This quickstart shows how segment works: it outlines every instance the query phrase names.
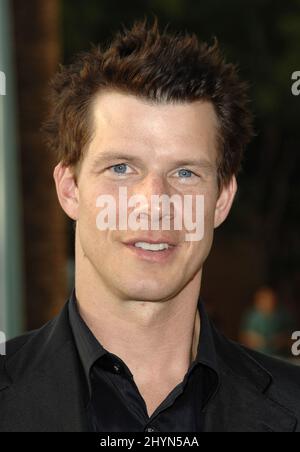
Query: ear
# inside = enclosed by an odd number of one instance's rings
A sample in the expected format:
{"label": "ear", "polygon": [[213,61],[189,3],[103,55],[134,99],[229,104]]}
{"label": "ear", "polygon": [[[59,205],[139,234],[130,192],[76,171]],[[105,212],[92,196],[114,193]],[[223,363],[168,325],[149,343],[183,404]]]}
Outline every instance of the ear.
{"label": "ear", "polygon": [[58,199],[62,208],[69,217],[74,220],[78,220],[79,195],[74,173],[69,166],[64,166],[61,162],[55,167],[53,175],[55,182]]}
{"label": "ear", "polygon": [[236,177],[232,175],[232,177],[228,184],[223,186],[221,191],[216,205],[214,223],[214,227],[216,228],[224,222],[227,217],[229,213],[235,197],[237,190],[237,184]]}

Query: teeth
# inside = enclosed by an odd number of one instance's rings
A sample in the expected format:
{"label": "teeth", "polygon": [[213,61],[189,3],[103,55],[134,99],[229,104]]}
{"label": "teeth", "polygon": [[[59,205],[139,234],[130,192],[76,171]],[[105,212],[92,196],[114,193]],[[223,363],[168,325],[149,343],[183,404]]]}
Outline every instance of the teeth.
{"label": "teeth", "polygon": [[167,243],[153,244],[148,243],[144,242],[137,242],[136,244],[135,242],[135,247],[145,249],[143,250],[157,251],[161,251],[169,248],[169,245]]}

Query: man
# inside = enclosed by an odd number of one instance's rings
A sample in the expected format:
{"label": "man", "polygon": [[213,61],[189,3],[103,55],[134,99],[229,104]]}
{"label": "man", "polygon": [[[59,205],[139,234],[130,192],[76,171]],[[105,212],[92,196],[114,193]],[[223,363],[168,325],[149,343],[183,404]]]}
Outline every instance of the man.
{"label": "man", "polygon": [[253,300],[253,305],[249,308],[244,317],[241,328],[240,339],[241,343],[250,348],[261,352],[275,356],[288,358],[291,354],[291,332],[297,328],[291,314],[280,301],[278,295],[274,289],[267,286],[263,286],[258,289],[254,295]]}
{"label": "man", "polygon": [[[236,178],[244,149],[252,133],[246,86],[238,77],[235,66],[225,63],[216,43],[211,47],[190,36],[160,32],[156,20],[151,27],[145,22],[136,22],[132,28],[119,33],[107,49],[96,48],[79,56],[70,67],[62,67],[52,84],[53,110],[45,128],[50,148],[57,152],[58,160],[54,175],[59,202],[66,213],[76,223],[76,266],[75,289],[60,315],[41,329],[9,342],[7,357],[1,360],[0,399],[0,431],[77,431],[114,432],[299,431],[300,369],[246,349],[224,338],[208,320],[203,303],[199,299],[203,265],[210,251],[214,230],[227,218],[237,190]],[[184,226],[174,225],[181,203],[170,204],[173,209],[163,210],[163,202],[154,205],[154,196],[165,196],[169,199],[176,195],[179,201],[197,200],[184,211]],[[116,219],[110,218],[105,229],[102,195],[116,207]],[[187,233],[195,215],[204,232],[192,240]],[[168,216],[174,222],[170,228],[161,226]],[[125,208],[123,195],[126,191],[129,201]],[[145,225],[151,216],[151,227],[147,230]],[[125,222],[131,218],[131,226],[124,227]],[[135,197],[143,200],[134,204]]]}

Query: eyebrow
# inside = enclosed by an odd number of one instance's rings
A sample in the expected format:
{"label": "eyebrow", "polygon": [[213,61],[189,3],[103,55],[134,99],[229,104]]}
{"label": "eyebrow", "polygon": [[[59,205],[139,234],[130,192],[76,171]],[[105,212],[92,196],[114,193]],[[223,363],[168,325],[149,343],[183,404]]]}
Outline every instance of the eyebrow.
{"label": "eyebrow", "polygon": [[[100,165],[100,164],[104,164],[110,162],[114,160],[125,160],[129,162],[138,163],[143,164],[143,159],[138,156],[134,156],[125,152],[119,152],[107,151],[109,152],[104,152],[99,155],[93,160],[92,167],[94,168]],[[179,166],[194,166],[201,167],[205,169],[213,171],[216,169],[215,165],[206,159],[197,159],[183,159],[174,161],[174,165]]]}
{"label": "eyebrow", "polygon": [[100,164],[106,163],[115,160],[126,160],[132,162],[137,162],[142,163],[142,159],[141,158],[137,156],[133,156],[129,154],[121,152],[103,152],[95,158],[92,164],[93,167],[97,167]]}

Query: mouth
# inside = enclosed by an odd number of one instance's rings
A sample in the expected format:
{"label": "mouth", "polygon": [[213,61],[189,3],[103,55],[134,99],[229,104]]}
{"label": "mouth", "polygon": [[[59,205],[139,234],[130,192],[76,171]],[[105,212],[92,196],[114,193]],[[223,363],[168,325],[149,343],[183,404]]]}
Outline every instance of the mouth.
{"label": "mouth", "polygon": [[146,239],[136,239],[123,244],[136,256],[141,259],[149,262],[160,263],[164,262],[171,259],[175,254],[178,247],[175,243],[165,239],[158,240]]}

